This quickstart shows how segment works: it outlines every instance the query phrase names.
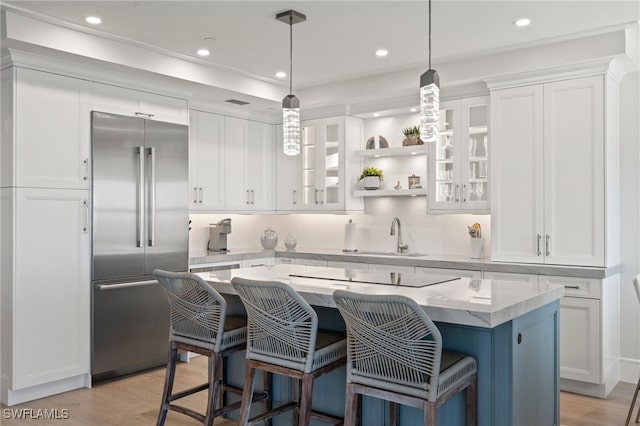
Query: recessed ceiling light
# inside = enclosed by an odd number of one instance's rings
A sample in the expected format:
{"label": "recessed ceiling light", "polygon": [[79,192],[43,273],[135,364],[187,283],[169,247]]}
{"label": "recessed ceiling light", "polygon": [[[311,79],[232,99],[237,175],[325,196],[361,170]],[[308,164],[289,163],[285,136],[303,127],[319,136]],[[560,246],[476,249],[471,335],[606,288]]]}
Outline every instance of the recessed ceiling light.
{"label": "recessed ceiling light", "polygon": [[529,25],[530,25],[531,21],[529,18],[521,18],[514,21],[514,25],[515,25],[518,27],[525,27]]}
{"label": "recessed ceiling light", "polygon": [[378,113],[374,113],[373,116],[375,117],[379,117],[380,114]]}
{"label": "recessed ceiling light", "polygon": [[284,78],[288,75],[286,73],[282,71],[277,71],[279,72],[276,72],[275,76],[278,78]]}
{"label": "recessed ceiling light", "polygon": [[410,112],[417,112],[417,108],[412,108],[411,107]]}
{"label": "recessed ceiling light", "polygon": [[101,24],[102,21],[101,18],[100,18],[96,16],[89,16],[85,18],[85,21],[88,23],[96,25]]}
{"label": "recessed ceiling light", "polygon": [[379,49],[374,53],[379,57],[383,57],[387,56],[389,52],[385,49]]}
{"label": "recessed ceiling light", "polygon": [[201,48],[203,49],[198,49],[196,53],[200,56],[208,56],[210,55],[210,51],[207,49]]}

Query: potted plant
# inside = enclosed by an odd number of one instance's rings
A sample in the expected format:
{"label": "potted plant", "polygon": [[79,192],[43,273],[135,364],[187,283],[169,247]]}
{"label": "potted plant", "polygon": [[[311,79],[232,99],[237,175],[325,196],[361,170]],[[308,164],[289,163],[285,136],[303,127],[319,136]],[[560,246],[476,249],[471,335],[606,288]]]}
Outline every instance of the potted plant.
{"label": "potted plant", "polygon": [[359,180],[363,181],[363,187],[368,190],[378,189],[380,187],[380,183],[383,179],[383,173],[381,170],[374,167],[364,167],[360,176]]}
{"label": "potted plant", "polygon": [[418,126],[414,126],[405,128],[402,132],[405,137],[403,141],[403,146],[416,145],[422,145],[423,141],[419,138],[420,130]]}

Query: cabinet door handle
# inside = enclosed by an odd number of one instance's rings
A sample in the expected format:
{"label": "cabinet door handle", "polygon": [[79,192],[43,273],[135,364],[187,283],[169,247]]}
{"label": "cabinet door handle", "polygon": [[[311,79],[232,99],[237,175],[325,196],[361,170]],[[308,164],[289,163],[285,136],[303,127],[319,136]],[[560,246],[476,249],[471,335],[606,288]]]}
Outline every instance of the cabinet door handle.
{"label": "cabinet door handle", "polygon": [[518,333],[517,338],[517,343],[520,344],[521,344],[523,339],[522,338],[522,334],[520,333]]}
{"label": "cabinet door handle", "polygon": [[203,187],[199,187],[199,197],[198,201],[201,205],[203,202]]}
{"label": "cabinet door handle", "polygon": [[548,256],[550,255],[550,251],[549,246],[550,237],[549,234],[546,234],[545,237],[545,255]]}
{"label": "cabinet door handle", "polygon": [[193,200],[194,204],[198,202],[198,189],[199,188],[195,187],[193,189]]}
{"label": "cabinet door handle", "polygon": [[151,181],[149,190],[148,207],[149,212],[148,235],[148,246],[153,247],[155,246],[156,211],[156,160],[155,147],[148,147],[148,152],[150,167],[150,179]]}
{"label": "cabinet door handle", "polygon": [[324,204],[324,189],[323,189],[321,190],[320,191],[320,204]]}
{"label": "cabinet door handle", "polygon": [[297,203],[297,190],[295,189],[293,189],[293,205],[296,205]]}
{"label": "cabinet door handle", "polygon": [[466,184],[463,184],[463,192],[462,190],[463,203],[466,202],[467,195],[466,194]]}
{"label": "cabinet door handle", "polygon": [[564,285],[564,288],[567,289],[579,290],[581,288],[577,285]]}
{"label": "cabinet door handle", "polygon": [[456,188],[455,192],[456,200],[454,201],[459,202],[459,184],[456,184]]}
{"label": "cabinet door handle", "polygon": [[154,117],[154,114],[149,114],[141,112],[135,112],[134,115],[140,117],[145,117],[150,118]]}
{"label": "cabinet door handle", "polygon": [[251,189],[251,204],[254,205],[255,203],[255,190],[253,189]]}
{"label": "cabinet door handle", "polygon": [[537,234],[537,256],[540,256],[542,254],[541,251],[540,245],[541,241],[541,237],[543,237],[539,234]]}
{"label": "cabinet door handle", "polygon": [[249,205],[250,203],[250,191],[248,188],[246,191],[246,204]]}
{"label": "cabinet door handle", "polygon": [[145,170],[144,166],[145,162],[144,155],[144,146],[140,146],[135,149],[138,155],[139,164],[138,199],[138,205],[137,218],[138,222],[137,224],[136,247],[143,247],[143,236],[142,236],[144,228],[144,182]]}
{"label": "cabinet door handle", "polygon": [[83,162],[85,169],[85,174],[83,178],[84,181],[87,181],[88,179],[89,171],[89,167],[88,158],[83,161]]}
{"label": "cabinet door handle", "polygon": [[315,204],[319,204],[318,197],[319,190],[317,189],[313,190],[315,191]]}
{"label": "cabinet door handle", "polygon": [[83,229],[82,227],[83,232],[87,233],[88,231],[88,204],[87,200],[83,200]]}

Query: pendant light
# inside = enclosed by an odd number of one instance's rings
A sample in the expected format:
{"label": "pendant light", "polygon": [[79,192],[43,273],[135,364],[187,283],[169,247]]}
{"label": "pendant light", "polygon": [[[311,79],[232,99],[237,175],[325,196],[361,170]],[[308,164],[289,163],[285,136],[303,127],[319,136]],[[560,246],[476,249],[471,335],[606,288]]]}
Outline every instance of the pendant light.
{"label": "pendant light", "polygon": [[306,21],[306,16],[293,10],[290,10],[276,15],[276,19],[289,25],[290,27],[290,62],[289,85],[289,94],[282,100],[283,118],[283,148],[284,154],[293,156],[299,154],[300,150],[300,136],[301,138],[300,123],[299,100],[292,92],[292,65],[293,47],[292,38],[293,40],[292,30],[293,24]]}
{"label": "pendant light", "polygon": [[420,78],[420,139],[425,143],[438,141],[439,132],[439,87],[440,83],[438,74],[435,70],[431,69],[431,0],[429,0],[428,5],[429,10],[428,14],[429,22],[429,68]]}

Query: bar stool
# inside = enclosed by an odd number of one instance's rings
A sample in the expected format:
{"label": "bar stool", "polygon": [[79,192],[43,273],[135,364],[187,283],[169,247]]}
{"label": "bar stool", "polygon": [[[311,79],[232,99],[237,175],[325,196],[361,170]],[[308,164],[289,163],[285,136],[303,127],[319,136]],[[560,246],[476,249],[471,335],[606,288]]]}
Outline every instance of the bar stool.
{"label": "bar stool", "polygon": [[[314,379],[344,365],[346,361],[346,342],[344,334],[319,331],[317,314],[313,309],[298,293],[285,283],[272,281],[258,281],[235,277],[230,281],[246,308],[248,324],[245,382],[239,424],[243,426],[264,420],[293,409],[298,419],[297,425],[305,426],[309,424],[311,415],[338,425],[342,425],[342,419],[316,412],[311,410]],[[277,374],[289,377],[294,379],[294,400],[253,418],[249,419],[255,371],[260,369],[267,374]],[[301,380],[302,391],[298,386]]]}
{"label": "bar stool", "polygon": [[348,348],[346,405],[345,410],[345,426],[355,425],[360,395],[366,395],[386,400],[391,402],[391,425],[398,425],[398,403],[424,409],[424,425],[437,425],[437,408],[459,392],[466,389],[466,425],[475,425],[477,421],[476,399],[477,399],[476,359],[461,353],[442,351],[442,340],[440,332],[427,315],[411,298],[395,295],[368,295],[338,290],[333,295],[336,304],[346,323]]}
{"label": "bar stool", "polygon": [[[632,414],[640,389],[640,378],[636,387],[632,401],[625,424],[625,426],[629,424]],[[633,282],[636,293],[640,304],[640,273],[634,277]],[[639,410],[634,423],[639,423],[640,417],[640,410]]]}
{"label": "bar stool", "polygon": [[[157,421],[158,426],[164,425],[169,410],[176,411],[189,416],[208,426],[213,424],[214,417],[222,415],[241,407],[239,402],[223,406],[225,391],[241,395],[243,390],[223,384],[224,358],[228,355],[246,348],[246,318],[236,316],[226,316],[227,303],[220,294],[197,275],[186,273],[173,273],[156,269],[152,273],[162,287],[168,299],[170,310],[169,360],[167,366],[161,407]],[[172,393],[178,354],[178,350],[184,350],[200,354],[208,357],[208,382],[177,393]],[[208,391],[207,409],[204,415],[188,408],[171,403],[179,399],[204,390]],[[255,397],[256,401],[266,400],[269,394],[263,393]]]}

